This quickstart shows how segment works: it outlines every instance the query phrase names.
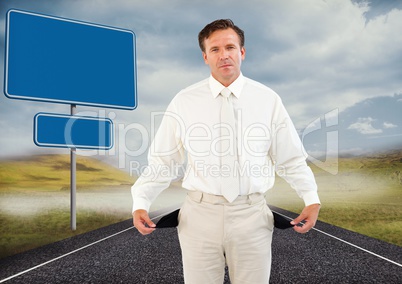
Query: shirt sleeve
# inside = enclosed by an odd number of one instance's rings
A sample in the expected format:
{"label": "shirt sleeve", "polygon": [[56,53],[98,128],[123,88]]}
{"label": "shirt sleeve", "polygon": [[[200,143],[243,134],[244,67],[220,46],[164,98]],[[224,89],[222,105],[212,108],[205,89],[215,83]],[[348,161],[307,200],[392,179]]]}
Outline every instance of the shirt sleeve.
{"label": "shirt sleeve", "polygon": [[133,201],[133,212],[139,209],[143,209],[149,211],[151,204],[162,191],[169,187],[171,181],[179,175],[178,170],[184,161],[184,149],[181,141],[180,134],[183,129],[182,121],[175,111],[173,101],[166,111],[163,117],[159,128],[152,143],[151,143],[148,154],[148,165],[134,184],[131,189]]}
{"label": "shirt sleeve", "polygon": [[277,174],[281,177],[285,179],[296,192],[300,198],[302,198],[306,206],[319,203],[320,205],[320,200],[317,191],[317,185],[311,168],[307,165],[306,160],[308,156],[305,150],[294,126],[286,110],[278,96],[278,98],[274,112],[272,129],[273,133],[272,138],[272,145],[269,153],[274,164]]}

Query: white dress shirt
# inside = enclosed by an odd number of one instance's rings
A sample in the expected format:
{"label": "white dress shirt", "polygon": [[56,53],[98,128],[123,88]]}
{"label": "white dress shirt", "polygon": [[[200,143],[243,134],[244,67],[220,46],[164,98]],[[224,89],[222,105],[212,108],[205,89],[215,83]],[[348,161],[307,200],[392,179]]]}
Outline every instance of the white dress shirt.
{"label": "white dress shirt", "polygon": [[[149,211],[150,205],[161,192],[169,186],[172,180],[178,178],[178,170],[184,163],[186,166],[182,186],[189,190],[196,190],[221,196],[220,176],[227,174],[238,174],[240,178],[240,195],[245,195],[257,192],[264,193],[274,186],[275,172],[286,180],[303,200],[306,206],[312,204],[320,202],[317,192],[317,186],[312,172],[306,163],[306,153],[293,124],[278,95],[271,89],[257,82],[245,77],[241,74],[228,88],[232,93],[231,99],[235,113],[237,131],[229,131],[227,136],[220,138],[220,127],[226,127],[220,124],[220,111],[223,98],[219,94],[225,87],[211,76],[179,92],[169,105],[149,150],[147,170],[140,176],[131,189],[133,200],[133,210],[142,209]],[[220,166],[220,151],[218,145],[219,139],[227,139],[234,148],[236,132],[238,157],[237,171],[233,173],[226,172],[224,168]]]}

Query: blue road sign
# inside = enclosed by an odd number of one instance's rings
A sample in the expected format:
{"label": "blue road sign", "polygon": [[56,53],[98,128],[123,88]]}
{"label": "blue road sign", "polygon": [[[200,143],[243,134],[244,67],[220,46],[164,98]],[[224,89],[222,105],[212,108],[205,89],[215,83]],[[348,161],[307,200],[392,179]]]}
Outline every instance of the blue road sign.
{"label": "blue road sign", "polygon": [[113,122],[107,118],[88,117],[84,116],[43,113],[37,113],[34,118],[34,141],[36,145],[44,147],[80,148],[83,149],[96,149],[107,150],[113,148]]}
{"label": "blue road sign", "polygon": [[84,105],[125,109],[133,109],[137,107],[136,92],[135,35],[132,31],[39,14],[16,10],[9,10],[7,14],[6,29],[6,48],[4,94],[10,98],[32,100],[79,105]]}

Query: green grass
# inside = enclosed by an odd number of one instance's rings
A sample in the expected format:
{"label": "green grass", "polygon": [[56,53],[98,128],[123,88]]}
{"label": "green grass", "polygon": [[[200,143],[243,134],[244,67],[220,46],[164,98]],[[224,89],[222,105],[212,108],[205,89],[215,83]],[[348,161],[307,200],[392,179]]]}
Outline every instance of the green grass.
{"label": "green grass", "polygon": [[104,214],[93,212],[77,212],[77,230],[73,232],[70,228],[70,211],[53,210],[45,213],[38,214],[32,217],[20,216],[11,216],[4,214],[0,214],[0,225],[1,229],[0,248],[0,259],[12,255],[31,249],[55,242],[80,234],[84,233],[122,221],[127,220],[130,216],[119,216],[108,214]]}
{"label": "green grass", "polygon": [[[131,214],[128,209],[125,215],[109,209],[105,212],[84,210],[80,207],[77,211],[77,231],[70,230],[70,213],[69,208],[59,209],[43,209],[40,204],[36,204],[38,198],[45,195],[63,199],[68,198],[68,192],[70,185],[70,155],[41,155],[26,157],[24,159],[0,161],[0,198],[4,196],[13,196],[17,203],[22,197],[26,200],[32,197],[33,207],[37,209],[34,214],[19,212],[11,214],[0,207],[0,258],[18,253],[103,227],[130,218]],[[92,158],[77,156],[77,195],[79,199],[81,189],[97,194],[97,190],[102,191],[124,185],[133,185],[135,178],[120,170]],[[116,204],[117,209],[120,204]]]}

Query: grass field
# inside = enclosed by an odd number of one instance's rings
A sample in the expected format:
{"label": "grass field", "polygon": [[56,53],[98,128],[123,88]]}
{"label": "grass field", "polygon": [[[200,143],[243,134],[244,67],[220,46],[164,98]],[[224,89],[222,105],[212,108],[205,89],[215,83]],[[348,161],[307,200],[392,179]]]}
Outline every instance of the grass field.
{"label": "grass field", "polygon": [[[131,202],[130,187],[135,179],[126,173],[105,164],[97,160],[83,157],[77,158],[77,231],[70,231],[69,190],[69,156],[57,155],[48,156],[35,156],[25,160],[0,161],[0,258],[60,240],[131,218]],[[311,165],[317,180],[322,206],[319,219],[332,224],[398,245],[402,247],[402,185],[395,172],[402,171],[402,151],[369,157],[340,158],[338,162],[339,171],[335,176]],[[301,212],[303,204],[296,194],[282,179],[278,178],[275,187],[267,195],[268,203],[294,212]],[[154,209],[158,209],[181,200],[182,193],[175,185],[155,203]]]}
{"label": "grass field", "polygon": [[49,211],[40,213],[33,216],[13,216],[5,214],[0,214],[1,238],[0,244],[1,258],[28,250],[37,247],[48,244],[80,234],[94,230],[120,221],[127,220],[130,216],[118,216],[110,214],[104,214],[97,212],[88,211],[84,212],[80,211],[77,212],[77,230],[73,232],[70,228],[70,214],[69,210],[59,210],[55,209]]}
{"label": "grass field", "polygon": [[18,160],[0,161],[0,258],[80,234],[130,218],[130,188],[135,179],[126,173],[95,159],[79,156],[77,158],[77,231],[70,230],[70,197],[69,193],[70,179],[70,155],[43,155],[29,157]]}

